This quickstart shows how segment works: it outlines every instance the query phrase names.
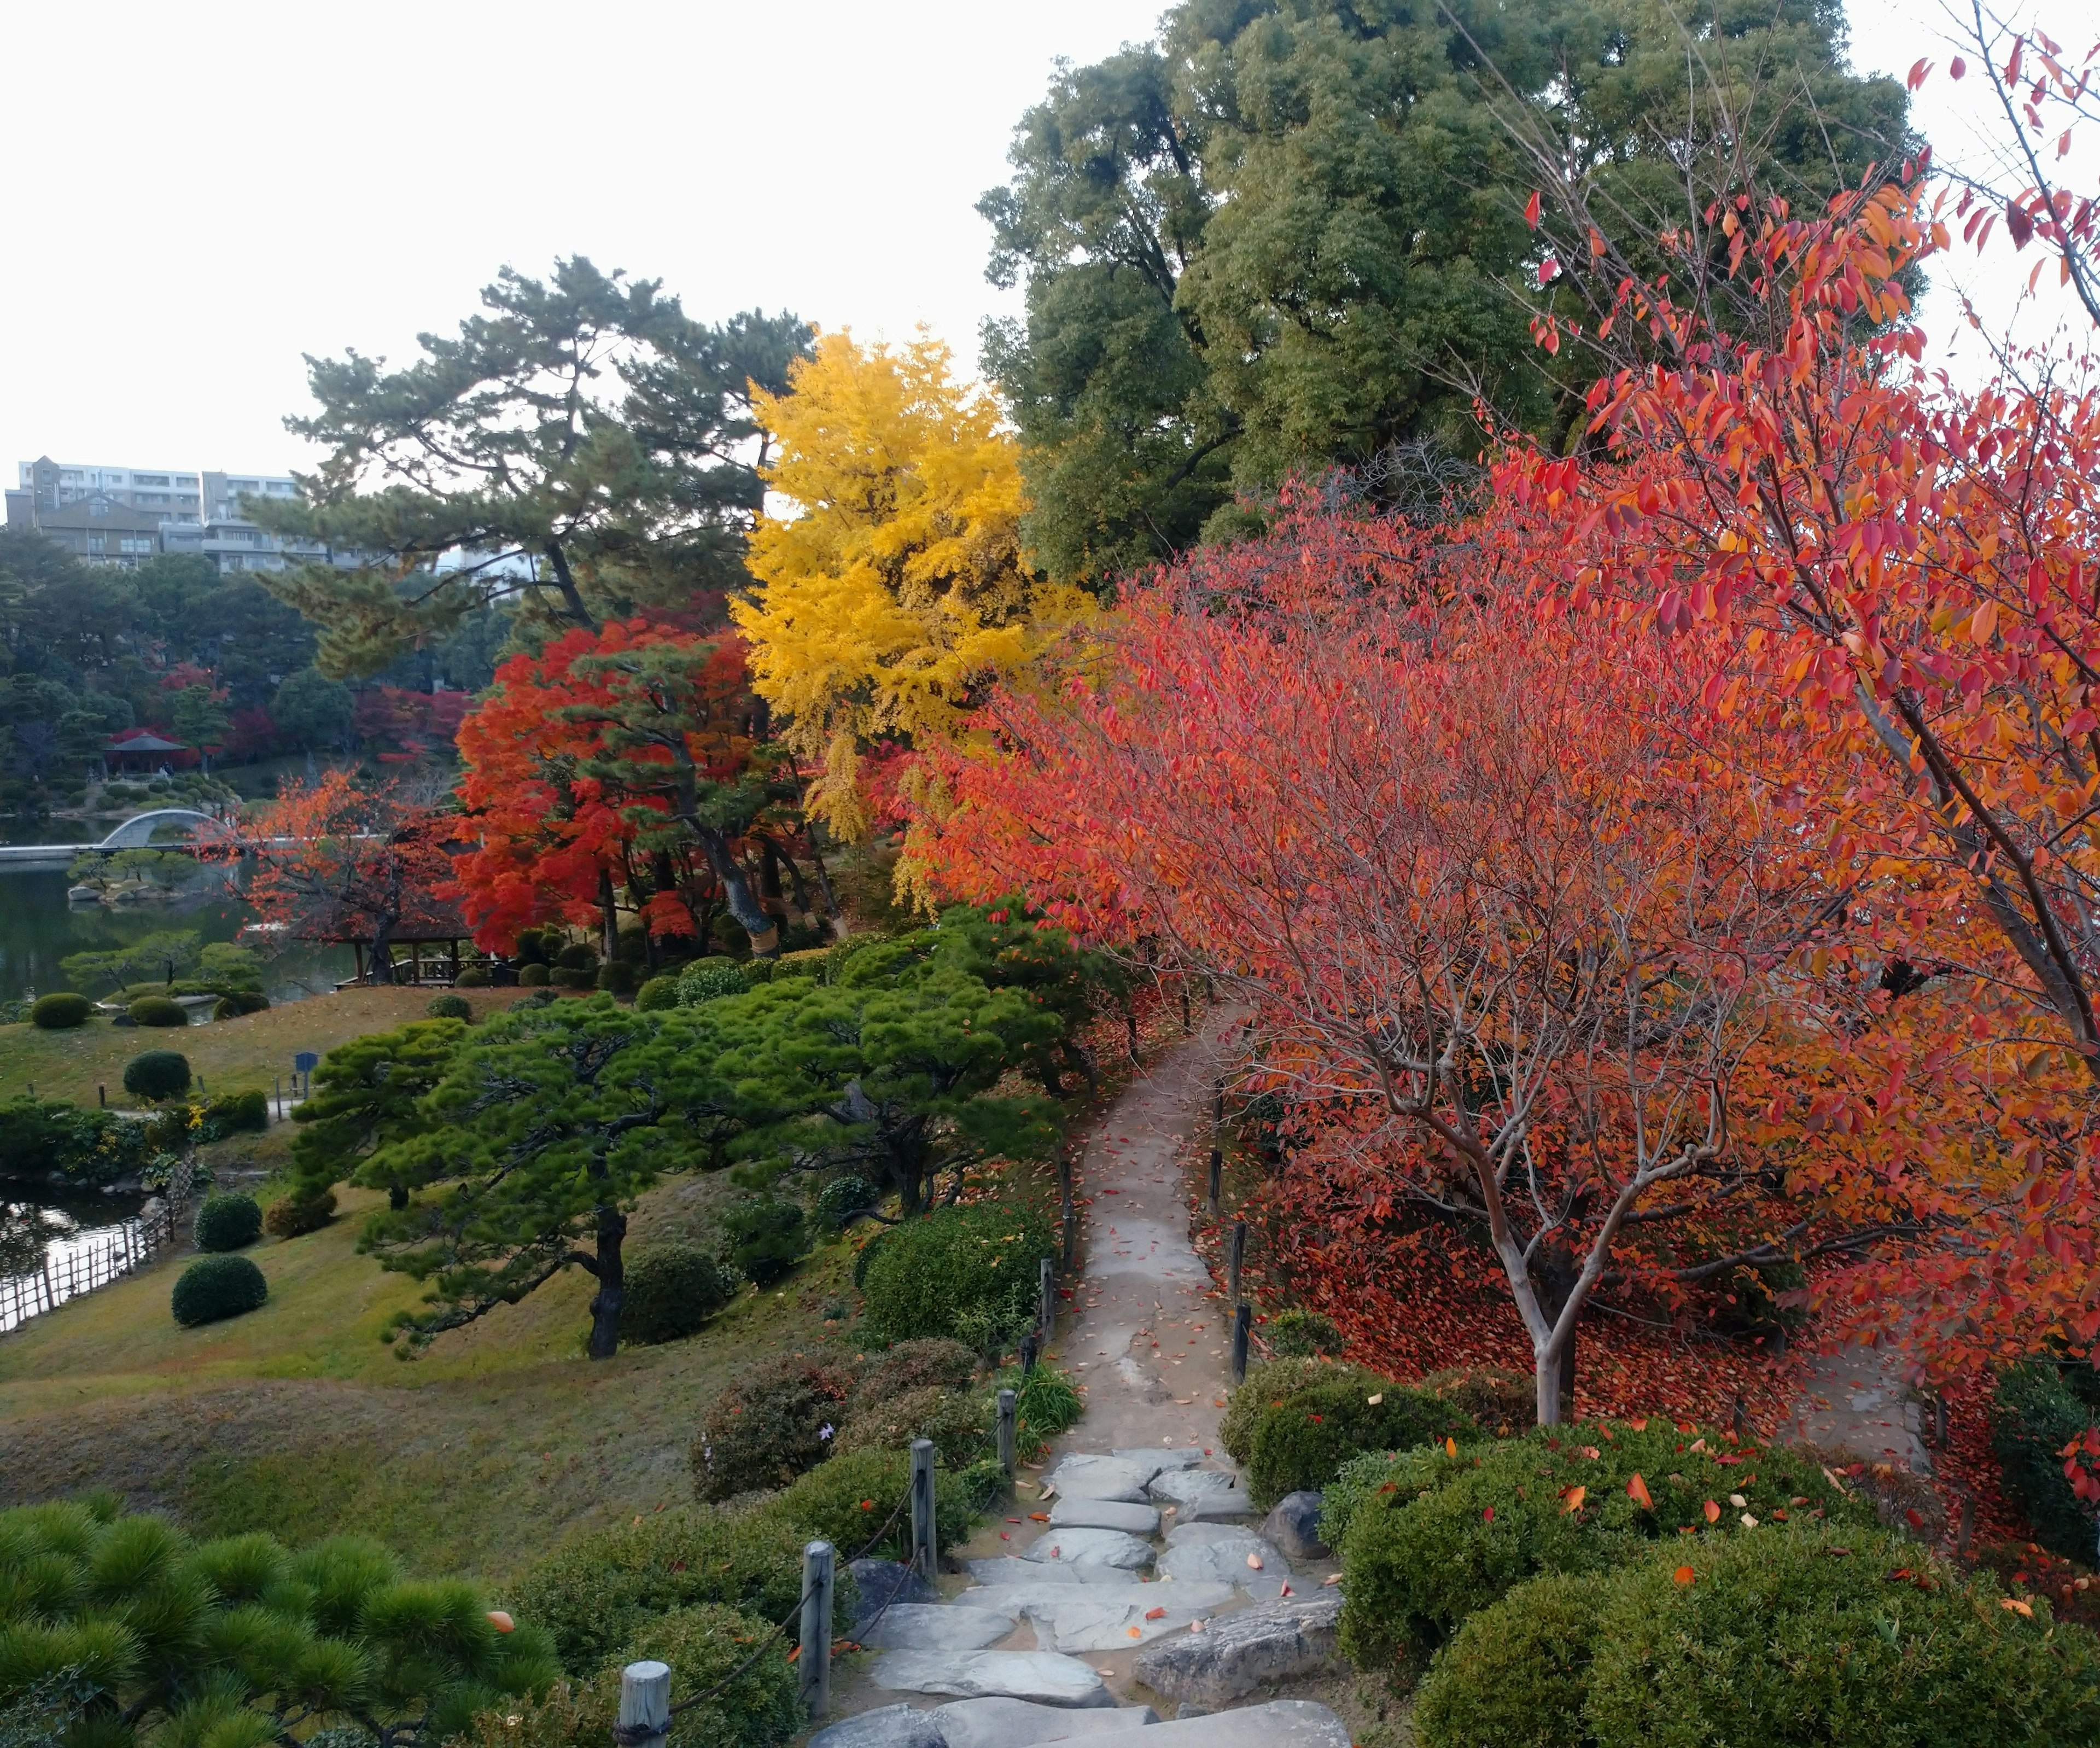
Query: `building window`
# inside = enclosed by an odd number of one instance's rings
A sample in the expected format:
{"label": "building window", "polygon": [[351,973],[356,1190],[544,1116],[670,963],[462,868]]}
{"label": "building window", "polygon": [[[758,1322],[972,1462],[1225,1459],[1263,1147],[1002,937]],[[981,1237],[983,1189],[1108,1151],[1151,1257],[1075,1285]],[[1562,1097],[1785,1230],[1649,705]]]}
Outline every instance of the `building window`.
{"label": "building window", "polygon": [[146,536],[122,536],[120,541],[120,552],[126,554],[149,554],[152,550],[152,540]]}
{"label": "building window", "polygon": [[104,553],[104,536],[99,534],[91,534],[87,536],[86,544],[89,554],[99,556]]}

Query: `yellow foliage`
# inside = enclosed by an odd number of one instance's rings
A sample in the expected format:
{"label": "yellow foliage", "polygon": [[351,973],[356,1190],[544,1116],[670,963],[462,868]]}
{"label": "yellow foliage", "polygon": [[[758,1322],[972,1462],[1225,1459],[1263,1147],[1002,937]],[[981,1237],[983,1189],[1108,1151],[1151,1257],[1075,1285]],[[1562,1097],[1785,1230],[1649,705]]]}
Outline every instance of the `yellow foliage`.
{"label": "yellow foliage", "polygon": [[843,837],[864,836],[868,823],[856,779],[860,748],[885,736],[916,744],[958,737],[976,691],[1029,661],[1043,631],[1079,616],[1087,598],[1038,580],[1021,558],[1019,522],[1026,506],[1017,448],[990,396],[954,381],[948,349],[924,333],[903,350],[857,345],[845,331],[819,337],[814,356],[793,366],[788,395],[755,396],[759,419],[777,435],[775,457],[763,471],[770,497],[792,507],[760,519],[747,561],[761,588],[731,610],[748,641],[754,686],[784,721],[783,739],[810,766],[822,768],[808,805]]}

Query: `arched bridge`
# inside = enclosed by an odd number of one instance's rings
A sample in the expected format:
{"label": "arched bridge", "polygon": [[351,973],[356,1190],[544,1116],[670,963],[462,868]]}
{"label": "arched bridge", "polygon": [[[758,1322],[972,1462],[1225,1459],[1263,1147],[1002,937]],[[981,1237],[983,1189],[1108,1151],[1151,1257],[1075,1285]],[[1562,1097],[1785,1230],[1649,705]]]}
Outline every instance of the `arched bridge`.
{"label": "arched bridge", "polygon": [[[201,810],[183,806],[152,809],[126,819],[97,844],[0,845],[0,867],[64,867],[82,854],[152,846],[157,831],[180,827],[187,841],[221,835],[228,830],[223,821]],[[180,843],[169,843],[167,848],[181,848]]]}

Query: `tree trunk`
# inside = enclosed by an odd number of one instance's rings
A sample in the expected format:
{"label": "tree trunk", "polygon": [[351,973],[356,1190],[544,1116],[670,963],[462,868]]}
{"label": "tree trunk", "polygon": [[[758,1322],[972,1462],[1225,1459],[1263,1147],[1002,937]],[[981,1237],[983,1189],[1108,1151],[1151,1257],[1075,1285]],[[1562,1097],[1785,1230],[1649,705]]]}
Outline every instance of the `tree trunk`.
{"label": "tree trunk", "polygon": [[686,821],[704,853],[725,895],[730,913],[749,935],[754,956],[765,957],[777,956],[779,948],[779,929],[752,894],[745,875],[731,853],[724,833],[689,816]]}
{"label": "tree trunk", "polygon": [[833,891],[821,845],[822,822],[812,820],[809,823],[810,845],[814,871],[832,932],[836,938],[845,939],[845,925]]}
{"label": "tree trunk", "polygon": [[381,981],[380,973],[382,966],[386,969],[386,982],[391,984],[390,942],[391,920],[382,918],[375,927],[367,961],[366,973],[368,983],[377,984]]}
{"label": "tree trunk", "polygon": [[608,1359],[616,1353],[620,1318],[624,1301],[623,1244],[628,1225],[627,1217],[615,1207],[602,1204],[597,1211],[596,1253],[598,1289],[590,1303],[592,1322],[588,1353],[592,1360]]}
{"label": "tree trunk", "polygon": [[601,867],[599,872],[599,901],[602,919],[603,947],[602,956],[608,964],[619,957],[617,896],[609,870]]}
{"label": "tree trunk", "polygon": [[557,586],[562,595],[570,619],[583,629],[594,632],[598,629],[593,618],[584,604],[559,543],[549,538],[542,549],[554,571]]}
{"label": "tree trunk", "polygon": [[[1537,1370],[1539,1424],[1557,1424],[1573,1419],[1577,1323],[1571,1323],[1563,1335],[1557,1335],[1538,1356]],[[1533,1270],[1536,1289],[1548,1327],[1557,1331],[1581,1273],[1576,1259],[1566,1243],[1555,1237],[1541,1246]]]}

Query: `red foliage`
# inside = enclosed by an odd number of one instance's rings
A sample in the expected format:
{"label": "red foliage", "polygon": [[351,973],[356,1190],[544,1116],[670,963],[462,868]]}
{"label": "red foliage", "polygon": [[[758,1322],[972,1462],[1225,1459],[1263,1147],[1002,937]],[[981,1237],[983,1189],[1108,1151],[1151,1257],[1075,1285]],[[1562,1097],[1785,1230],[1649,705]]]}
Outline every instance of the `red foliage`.
{"label": "red foliage", "polygon": [[381,764],[409,765],[422,760],[435,747],[452,745],[471,701],[465,691],[427,693],[384,685],[358,694],[353,717],[355,731]]}

